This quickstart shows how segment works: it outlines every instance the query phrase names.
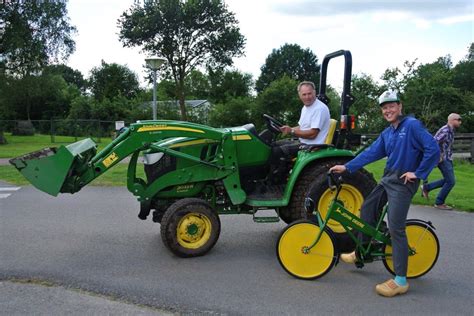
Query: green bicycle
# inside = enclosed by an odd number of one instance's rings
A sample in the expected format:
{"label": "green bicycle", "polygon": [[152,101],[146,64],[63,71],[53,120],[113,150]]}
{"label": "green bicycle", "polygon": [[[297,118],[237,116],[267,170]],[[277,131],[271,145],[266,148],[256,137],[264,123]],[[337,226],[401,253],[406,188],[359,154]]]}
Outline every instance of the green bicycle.
{"label": "green bicycle", "polygon": [[[296,278],[305,279],[316,279],[323,276],[333,268],[339,261],[339,254],[336,249],[333,234],[329,226],[339,223],[354,241],[356,245],[356,253],[358,260],[356,264],[361,269],[365,263],[382,260],[385,267],[391,274],[395,274],[392,258],[392,251],[390,235],[385,225],[384,218],[387,212],[387,206],[384,207],[375,228],[344,208],[344,202],[338,198],[343,186],[341,177],[335,177],[333,173],[328,173],[328,183],[334,196],[324,219],[318,211],[313,213],[316,220],[299,220],[287,226],[281,233],[278,239],[276,249],[279,262],[285,271]],[[406,232],[409,245],[409,252],[407,278],[417,278],[429,272],[435,264],[438,258],[440,249],[439,242],[431,222],[415,219],[408,219],[406,223]],[[359,231],[371,237],[369,243],[362,243],[355,235],[354,231]],[[305,199],[305,208],[309,211],[315,210],[315,203],[309,198]]]}

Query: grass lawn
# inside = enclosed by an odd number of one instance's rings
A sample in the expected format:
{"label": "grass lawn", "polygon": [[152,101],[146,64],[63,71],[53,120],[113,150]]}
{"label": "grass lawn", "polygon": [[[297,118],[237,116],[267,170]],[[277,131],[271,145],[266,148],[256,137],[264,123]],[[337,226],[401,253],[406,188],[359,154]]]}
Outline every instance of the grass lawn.
{"label": "grass lawn", "polygon": [[[5,137],[7,138],[8,144],[4,145],[0,145],[0,158],[10,158],[19,156],[48,147],[57,147],[75,142],[75,138],[68,136],[55,136],[55,143],[52,143],[49,135],[21,136],[12,136],[8,133],[5,133]],[[110,170],[94,180],[90,185],[105,186],[126,186],[128,164],[119,163]],[[11,165],[0,165],[0,180],[8,182],[17,185],[26,185],[30,183]],[[98,145],[98,150],[104,148],[107,144],[111,142],[111,138],[101,138],[101,142]],[[144,178],[143,168],[137,168],[137,175]]]}
{"label": "grass lawn", "polygon": [[[75,138],[71,136],[55,136],[55,143],[51,143],[51,137],[48,135],[20,136],[13,136],[9,133],[5,133],[4,135],[8,142],[8,143],[4,145],[0,145],[0,158],[11,158],[42,149],[48,147],[57,147],[71,143],[75,142]],[[101,138],[101,142],[98,145],[99,150],[104,147],[111,142],[111,138]],[[79,141],[84,138],[78,138]]]}
{"label": "grass lawn", "polygon": [[[472,189],[474,186],[474,165],[464,160],[454,160],[454,169],[456,180],[456,184],[446,199],[446,204],[453,206],[457,209],[474,212],[474,196],[472,193]],[[382,160],[372,163],[365,168],[374,174],[375,180],[379,181],[383,174],[383,170],[386,162]],[[440,189],[437,189],[430,192],[430,198],[428,201],[422,197],[419,190],[413,199],[413,204],[426,205],[433,205],[436,197]],[[429,176],[429,181],[433,181],[442,177],[438,168],[435,168]]]}
{"label": "grass lawn", "polygon": [[[474,165],[466,161],[455,161],[454,167],[456,179],[456,185],[448,196],[446,203],[453,206],[458,209],[474,212],[474,195],[471,193],[474,186]],[[74,137],[56,136],[57,143],[51,143],[50,136],[46,135],[24,136],[12,136],[6,132],[7,145],[0,145],[0,158],[9,158],[18,156],[47,147],[55,147],[75,141]],[[126,180],[127,164],[120,163],[93,181],[90,185],[105,186],[126,186]],[[27,185],[28,183],[14,167],[9,165],[0,166],[0,180],[8,182],[17,185]],[[379,181],[382,175],[385,164],[384,159],[366,166],[368,170],[373,173],[376,180]],[[414,204],[430,205],[434,204],[435,198],[439,190],[430,191],[430,200],[426,201],[418,192],[413,199]],[[442,177],[439,171],[436,167],[429,177],[431,181]],[[99,144],[99,150],[107,145],[112,140],[103,138]],[[143,168],[137,168],[140,177],[144,177]]]}
{"label": "grass lawn", "polygon": [[[126,186],[127,176],[127,170],[128,164],[124,163],[119,163],[108,171],[91,182],[89,185],[102,186]],[[0,180],[16,185],[29,185],[29,183],[13,166],[9,165],[0,165]],[[143,169],[138,166],[137,169],[137,175],[142,178],[145,178]]]}

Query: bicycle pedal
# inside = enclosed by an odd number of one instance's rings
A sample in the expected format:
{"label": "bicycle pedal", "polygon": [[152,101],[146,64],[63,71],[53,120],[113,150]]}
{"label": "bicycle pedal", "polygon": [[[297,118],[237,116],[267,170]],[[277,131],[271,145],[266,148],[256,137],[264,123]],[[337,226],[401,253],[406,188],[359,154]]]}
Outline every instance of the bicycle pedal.
{"label": "bicycle pedal", "polygon": [[364,267],[364,263],[359,261],[356,261],[355,263],[356,267],[360,269]]}

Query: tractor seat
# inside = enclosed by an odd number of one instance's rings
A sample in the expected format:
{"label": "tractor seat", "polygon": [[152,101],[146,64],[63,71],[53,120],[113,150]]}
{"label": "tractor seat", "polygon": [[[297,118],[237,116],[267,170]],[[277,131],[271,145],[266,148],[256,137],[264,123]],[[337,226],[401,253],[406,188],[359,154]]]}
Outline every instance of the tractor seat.
{"label": "tractor seat", "polygon": [[300,147],[301,150],[315,151],[316,150],[325,148],[334,147],[333,141],[334,139],[334,135],[336,130],[337,124],[337,120],[333,119],[330,119],[330,123],[328,133],[325,139],[325,140],[324,144],[302,145]]}
{"label": "tractor seat", "polygon": [[333,140],[337,125],[337,123],[338,121],[334,119],[330,119],[330,123],[328,133],[325,139],[325,144],[329,144],[327,145],[333,144]]}
{"label": "tractor seat", "polygon": [[245,129],[264,143],[270,146],[272,142],[272,136],[271,132],[266,133],[266,131],[263,131],[263,132],[259,134],[256,129],[254,125],[255,124],[249,123],[244,125],[241,127]]}

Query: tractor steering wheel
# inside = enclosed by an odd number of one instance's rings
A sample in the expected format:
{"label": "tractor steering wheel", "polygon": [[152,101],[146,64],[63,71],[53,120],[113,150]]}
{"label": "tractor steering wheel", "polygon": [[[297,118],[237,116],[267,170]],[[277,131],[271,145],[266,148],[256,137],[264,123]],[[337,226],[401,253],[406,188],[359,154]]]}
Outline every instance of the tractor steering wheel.
{"label": "tractor steering wheel", "polygon": [[280,128],[284,125],[283,124],[274,118],[266,114],[263,114],[263,118],[265,119],[267,127],[272,133],[277,134],[281,133],[281,132]]}

